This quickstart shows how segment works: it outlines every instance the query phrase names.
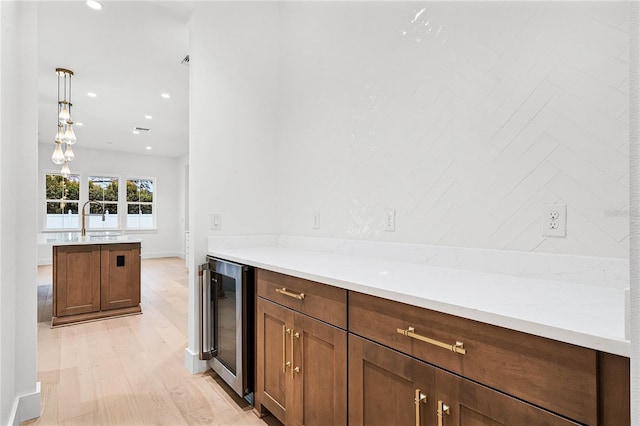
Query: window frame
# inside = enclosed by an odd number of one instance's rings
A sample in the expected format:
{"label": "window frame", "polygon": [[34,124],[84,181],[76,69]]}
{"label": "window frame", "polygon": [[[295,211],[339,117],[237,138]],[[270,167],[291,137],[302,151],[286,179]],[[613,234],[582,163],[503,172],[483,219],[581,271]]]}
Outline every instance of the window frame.
{"label": "window frame", "polygon": [[62,176],[61,171],[45,170],[43,176],[44,182],[43,186],[44,190],[44,200],[43,207],[44,211],[42,227],[44,232],[71,232],[80,231],[81,227],[81,220],[80,211],[82,200],[82,175],[79,173],[73,173],[69,176],[73,176],[77,177],[79,186],[78,191],[78,200],[71,200],[70,202],[78,204],[78,223],[77,227],[61,228],[60,227],[54,228],[49,228],[47,224],[48,222],[48,217],[49,213],[47,211],[48,203],[53,202],[61,202],[63,199],[51,199],[47,198],[47,175],[56,176]]}
{"label": "window frame", "polygon": [[[86,231],[114,231],[122,229],[122,219],[120,215],[121,207],[121,197],[120,190],[122,178],[121,176],[115,174],[105,173],[88,173],[84,175],[85,179],[85,183],[84,187],[86,192],[85,202],[92,201],[98,201],[104,204],[116,204],[118,212],[118,216],[115,227],[91,227],[91,220],[89,216],[86,220]],[[89,195],[89,185],[92,177],[114,179],[117,183],[118,187],[117,196],[117,201],[114,201],[90,200]],[[90,213],[91,205],[87,206],[89,210],[88,217]],[[81,199],[82,197],[82,190],[81,192]]]}
{"label": "window frame", "polygon": [[[81,208],[89,199],[89,177],[101,177],[116,178],[118,182],[118,197],[117,206],[119,215],[116,228],[92,228],[88,226],[91,222],[87,222],[87,231],[97,232],[101,231],[108,232],[118,231],[123,233],[136,234],[153,233],[157,232],[157,216],[156,212],[157,200],[157,177],[127,175],[116,173],[89,173],[82,171],[76,171],[70,175],[78,178],[79,186],[78,215],[78,226],[75,228],[47,228],[47,202],[55,202],[60,200],[50,200],[46,198],[47,194],[47,175],[54,175],[61,176],[59,170],[44,169],[40,171],[42,181],[42,190],[40,190],[40,195],[42,202],[42,208],[41,233],[50,233],[80,232],[81,228]],[[152,206],[152,226],[143,228],[129,227],[127,221],[127,216],[129,201],[127,203],[126,182],[130,180],[147,180],[152,182],[153,188],[153,201],[149,203],[131,202],[131,204],[148,204]]]}
{"label": "window frame", "polygon": [[[126,213],[122,218],[123,222],[123,229],[127,231],[143,232],[148,231],[155,231],[157,228],[156,202],[157,196],[157,180],[155,177],[141,176],[127,176],[124,180],[124,185],[123,185],[125,209]],[[151,181],[153,190],[152,192],[153,196],[153,202],[145,202],[135,201],[129,202],[127,199],[127,183],[130,181],[144,181]],[[129,205],[150,205],[152,209],[151,218],[152,223],[150,227],[130,227],[128,224]]]}

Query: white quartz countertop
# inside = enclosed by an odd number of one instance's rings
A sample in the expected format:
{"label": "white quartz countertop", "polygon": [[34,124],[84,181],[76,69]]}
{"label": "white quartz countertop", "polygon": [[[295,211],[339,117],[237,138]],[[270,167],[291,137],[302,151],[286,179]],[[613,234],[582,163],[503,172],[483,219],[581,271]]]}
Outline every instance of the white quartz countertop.
{"label": "white quartz countertop", "polygon": [[625,338],[625,310],[624,291],[617,288],[521,277],[510,275],[431,266],[426,264],[383,260],[375,258],[275,246],[251,248],[223,248],[208,251],[209,255],[231,261],[298,277],[471,319],[564,342],[628,357],[630,356],[630,343]]}
{"label": "white quartz countertop", "polygon": [[80,233],[53,233],[49,234],[40,234],[38,244],[43,245],[61,246],[68,245],[81,245],[104,244],[139,243],[143,240],[131,237],[126,235],[101,234],[81,236]]}

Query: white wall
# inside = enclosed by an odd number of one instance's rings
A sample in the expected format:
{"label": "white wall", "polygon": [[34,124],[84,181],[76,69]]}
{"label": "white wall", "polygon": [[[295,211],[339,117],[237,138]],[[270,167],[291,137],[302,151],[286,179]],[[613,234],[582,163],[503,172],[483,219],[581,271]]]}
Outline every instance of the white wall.
{"label": "white wall", "polygon": [[[194,315],[197,311],[195,265],[205,260],[208,235],[244,235],[273,233],[277,231],[275,199],[276,136],[278,117],[278,4],[265,2],[194,2],[190,34],[190,73],[189,224],[194,267],[190,267],[189,344],[186,353],[186,365],[193,372],[203,367],[194,354],[197,349]],[[222,214],[221,230],[215,232],[210,229],[212,213]]]}
{"label": "white wall", "polygon": [[36,309],[37,302],[36,285],[36,256],[37,118],[37,46],[37,5],[32,2],[16,2],[2,1],[0,5],[0,354],[0,424],[14,424],[38,416],[40,411],[40,396],[39,385],[36,381],[37,344]]}
{"label": "white wall", "polygon": [[179,250],[182,256],[184,256],[185,250],[185,245],[184,232],[188,230],[188,176],[186,175],[188,172],[188,164],[189,156],[187,154],[179,158],[178,157],[177,173],[178,171],[177,193],[177,200],[179,224],[178,225]]}
{"label": "white wall", "polygon": [[[603,2],[289,2],[282,5],[281,103],[278,149],[279,231],[288,234],[391,241],[627,258],[629,246],[628,208],[629,45],[627,4]],[[541,235],[541,203],[567,203],[567,238],[546,238]],[[396,232],[383,231],[383,209],[392,207],[397,211]],[[312,212],[320,211],[321,229],[312,230]]]}
{"label": "white wall", "polygon": [[[178,158],[137,155],[104,150],[91,149],[82,146],[82,139],[74,147],[75,158],[70,164],[71,172],[81,174],[81,184],[86,184],[86,177],[91,174],[118,176],[124,179],[128,177],[155,177],[155,191],[156,231],[126,231],[127,235],[142,239],[142,258],[156,257],[179,256],[183,253],[180,249],[183,236],[182,227],[179,221],[180,201],[179,196],[181,172]],[[59,172],[59,167],[52,163],[50,158],[54,148],[52,144],[38,144],[38,231],[42,233],[45,217],[45,173]],[[38,264],[50,264],[52,255],[51,245],[43,245],[38,248]]]}

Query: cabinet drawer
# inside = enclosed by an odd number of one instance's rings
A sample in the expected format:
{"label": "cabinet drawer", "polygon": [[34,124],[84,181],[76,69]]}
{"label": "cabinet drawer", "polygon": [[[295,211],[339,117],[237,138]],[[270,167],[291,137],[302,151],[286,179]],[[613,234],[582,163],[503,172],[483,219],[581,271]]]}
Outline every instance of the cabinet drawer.
{"label": "cabinet drawer", "polygon": [[347,320],[347,312],[346,308],[347,290],[331,286],[282,274],[266,270],[258,269],[256,274],[257,292],[259,296],[338,327],[346,330]]}
{"label": "cabinet drawer", "polygon": [[[349,331],[383,344],[445,369],[586,424],[597,424],[597,355],[596,351],[463,318],[355,292],[349,292]],[[421,340],[421,336],[450,345],[462,342],[465,354],[455,352]],[[402,333],[413,326],[413,333]]]}

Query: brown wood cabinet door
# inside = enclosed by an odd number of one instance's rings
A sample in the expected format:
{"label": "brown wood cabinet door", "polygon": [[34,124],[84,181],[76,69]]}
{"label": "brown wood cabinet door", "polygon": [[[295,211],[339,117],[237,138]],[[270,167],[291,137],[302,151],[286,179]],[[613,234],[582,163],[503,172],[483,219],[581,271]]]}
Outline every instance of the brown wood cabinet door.
{"label": "brown wood cabinet door", "polygon": [[[383,426],[394,425],[434,425],[435,402],[434,397],[434,368],[424,363],[370,341],[350,334],[349,341],[349,425],[379,425]],[[419,404],[415,403],[417,389],[425,397]]]}
{"label": "brown wood cabinet door", "polygon": [[78,245],[76,246],[66,246],[54,247],[54,286],[54,316],[65,316],[100,311],[100,247],[91,245]]}
{"label": "brown wood cabinet door", "polygon": [[300,313],[294,315],[293,342],[292,374],[293,386],[292,422],[287,424],[310,426],[346,425],[347,421],[347,332],[343,330]]}
{"label": "brown wood cabinet door", "polygon": [[289,411],[291,390],[290,367],[285,364],[291,361],[291,350],[290,333],[293,323],[293,311],[258,297],[257,304],[256,357],[256,376],[255,407],[260,414],[264,414],[264,407],[283,423],[288,424],[287,418],[291,415]]}
{"label": "brown wood cabinet door", "polygon": [[430,414],[433,422],[439,426],[445,426],[456,425],[461,426],[534,425],[538,426],[551,425],[561,425],[565,426],[578,424],[540,408],[529,404],[476,383],[444,371],[435,367],[435,387],[434,402],[436,406],[435,412]]}
{"label": "brown wood cabinet door", "polygon": [[130,307],[136,306],[140,304],[140,244],[107,244],[101,246],[101,260],[102,264],[101,271],[101,309],[105,310]]}

